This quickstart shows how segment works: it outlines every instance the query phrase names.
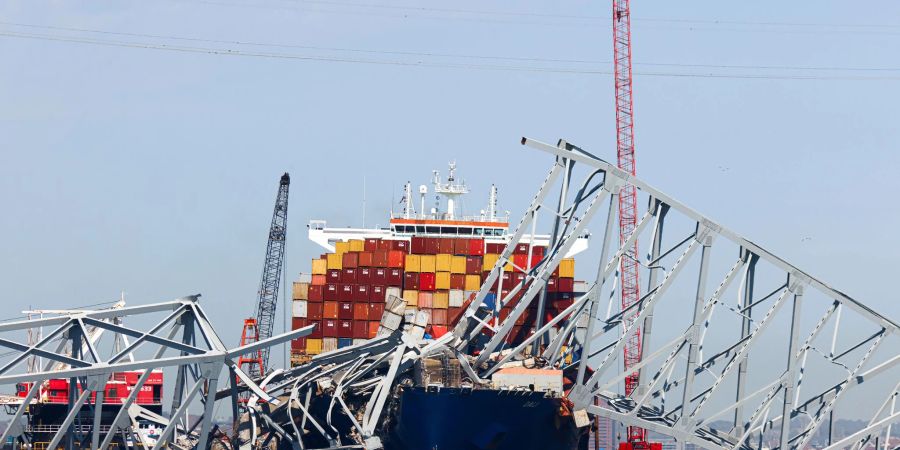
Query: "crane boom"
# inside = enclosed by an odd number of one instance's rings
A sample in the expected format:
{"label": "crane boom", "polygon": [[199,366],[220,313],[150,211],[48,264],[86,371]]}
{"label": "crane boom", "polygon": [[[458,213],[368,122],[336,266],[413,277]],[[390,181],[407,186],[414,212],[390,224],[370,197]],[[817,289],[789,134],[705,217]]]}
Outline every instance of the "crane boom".
{"label": "crane boom", "polygon": [[[242,345],[255,341],[266,339],[272,336],[276,319],[276,312],[278,301],[278,295],[282,277],[282,273],[285,251],[288,199],[290,180],[289,174],[285,172],[280,179],[274,210],[269,231],[265,258],[257,298],[255,319],[246,319],[242,336]],[[269,360],[269,348],[265,347],[255,354],[242,356],[239,365],[249,364],[248,373],[252,376],[263,376]]]}

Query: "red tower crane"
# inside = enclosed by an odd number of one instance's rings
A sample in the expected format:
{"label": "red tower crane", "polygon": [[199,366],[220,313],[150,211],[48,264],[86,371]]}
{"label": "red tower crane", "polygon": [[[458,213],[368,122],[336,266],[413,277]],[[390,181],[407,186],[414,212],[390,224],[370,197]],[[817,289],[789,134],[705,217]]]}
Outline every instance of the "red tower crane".
{"label": "red tower crane", "polygon": [[[614,76],[615,90],[617,147],[617,164],[619,168],[632,174],[636,173],[633,126],[632,71],[632,54],[630,24],[630,0],[613,0]],[[621,281],[620,285],[621,301],[623,310],[640,301],[638,251],[638,244],[636,239],[621,261],[620,274]],[[624,243],[635,228],[637,217],[637,194],[634,186],[626,184],[619,194],[619,209],[620,245]],[[640,326],[628,339],[623,349],[624,355],[624,371],[628,371],[642,360],[642,342]],[[619,450],[662,449],[660,444],[651,444],[646,441],[646,430],[632,426],[627,428],[627,441],[620,443]],[[634,371],[625,378],[625,394],[630,396],[639,385],[640,371]],[[636,318],[637,311],[633,310],[624,317],[626,326],[631,326]]]}

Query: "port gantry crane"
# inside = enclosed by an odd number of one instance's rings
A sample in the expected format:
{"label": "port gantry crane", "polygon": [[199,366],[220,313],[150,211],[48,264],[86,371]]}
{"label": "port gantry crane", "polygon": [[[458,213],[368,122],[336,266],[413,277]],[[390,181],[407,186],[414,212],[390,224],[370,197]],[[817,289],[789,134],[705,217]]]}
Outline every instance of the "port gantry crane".
{"label": "port gantry crane", "polygon": [[[288,172],[281,175],[271,223],[269,231],[264,265],[261,277],[256,305],[256,316],[245,320],[241,340],[242,346],[262,340],[270,338],[273,333],[285,251],[287,215],[290,178]],[[264,347],[242,356],[239,360],[239,366],[243,368],[247,366],[246,372],[253,377],[259,377],[265,374],[265,369],[268,365],[269,353],[269,347]]]}
{"label": "port gantry crane", "polygon": [[[636,174],[633,119],[632,76],[632,56],[630,22],[630,0],[613,0],[614,74],[616,111],[617,167],[632,175]],[[627,250],[620,263],[620,298],[623,312],[640,301],[638,241],[634,240]],[[624,380],[626,396],[632,394],[640,385],[640,370],[631,370],[641,362],[644,336],[641,331],[643,324],[638,324],[636,331],[628,339],[623,348],[624,372],[631,371]],[[633,185],[625,184],[619,194],[619,242],[623,245],[635,229],[637,221],[637,192]],[[651,449],[650,445],[646,440],[646,431],[640,427],[630,426],[627,430],[627,442],[620,444],[620,449],[625,450]],[[637,308],[632,308],[623,318],[628,326],[637,319]]]}

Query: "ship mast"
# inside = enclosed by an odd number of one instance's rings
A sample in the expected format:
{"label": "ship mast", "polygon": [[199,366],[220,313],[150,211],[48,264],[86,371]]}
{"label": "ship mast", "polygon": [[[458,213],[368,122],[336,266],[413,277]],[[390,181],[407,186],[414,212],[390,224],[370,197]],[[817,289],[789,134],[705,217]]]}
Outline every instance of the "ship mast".
{"label": "ship mast", "polygon": [[434,185],[435,193],[443,195],[447,198],[447,209],[444,220],[456,220],[456,198],[469,192],[467,185],[463,182],[457,183],[455,179],[456,162],[449,162],[449,171],[447,183],[440,183],[439,171],[434,171]]}

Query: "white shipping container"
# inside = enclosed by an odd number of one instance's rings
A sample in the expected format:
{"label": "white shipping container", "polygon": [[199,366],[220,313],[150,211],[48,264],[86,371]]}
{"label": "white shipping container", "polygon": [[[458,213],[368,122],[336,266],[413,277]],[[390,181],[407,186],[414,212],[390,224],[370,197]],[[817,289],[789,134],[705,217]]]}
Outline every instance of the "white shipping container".
{"label": "white shipping container", "polygon": [[385,311],[389,311],[398,314],[403,314],[407,304],[405,300],[398,296],[388,295],[386,298]]}
{"label": "white shipping container", "polygon": [[561,394],[563,390],[562,370],[528,369],[522,367],[512,367],[500,369],[491,376],[492,384],[494,389],[513,388],[528,388],[533,387],[534,391],[550,392]]}
{"label": "white shipping container", "polygon": [[294,300],[292,304],[292,313],[293,317],[302,318],[307,318],[308,305],[306,300]]}
{"label": "white shipping container", "polygon": [[323,351],[326,352],[334,351],[338,349],[338,342],[337,338],[324,338],[323,341]]}
{"label": "white shipping container", "polygon": [[415,322],[414,322],[416,326],[424,327],[428,325],[430,318],[430,314],[426,311],[423,310],[418,312],[415,318]]}
{"label": "white shipping container", "polygon": [[398,287],[387,287],[385,290],[385,294],[388,299],[390,296],[401,297],[402,297],[402,290]]}
{"label": "white shipping container", "polygon": [[391,330],[396,330],[400,327],[402,320],[402,316],[392,313],[388,311],[385,311],[380,324],[381,327]]}
{"label": "white shipping container", "polygon": [[356,338],[358,339],[353,339],[353,346],[363,344],[367,342],[367,339],[362,339]]}
{"label": "white shipping container", "polygon": [[449,307],[462,307],[465,298],[463,290],[449,290]]}

